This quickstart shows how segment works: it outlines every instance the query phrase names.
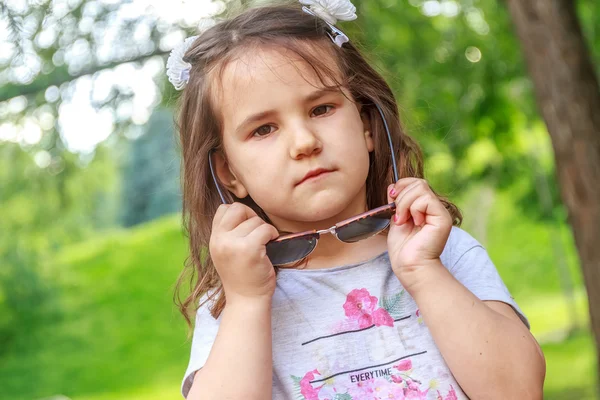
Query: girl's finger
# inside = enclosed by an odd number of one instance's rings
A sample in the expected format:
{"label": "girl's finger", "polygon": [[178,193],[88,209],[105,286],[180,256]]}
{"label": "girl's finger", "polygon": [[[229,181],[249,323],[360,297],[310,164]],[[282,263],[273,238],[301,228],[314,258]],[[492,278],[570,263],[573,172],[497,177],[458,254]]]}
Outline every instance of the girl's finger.
{"label": "girl's finger", "polygon": [[224,231],[231,231],[244,221],[256,216],[256,213],[252,209],[241,203],[237,202],[230,205],[220,221],[219,228]]}
{"label": "girl's finger", "polygon": [[265,245],[271,240],[275,239],[280,235],[276,228],[272,225],[265,223],[256,228],[250,233],[247,236],[248,239],[256,240],[256,242]]}
{"label": "girl's finger", "polygon": [[221,204],[217,209],[213,218],[212,227],[213,232],[219,225],[225,213],[230,206],[230,204]]}
{"label": "girl's finger", "polygon": [[428,186],[424,185],[421,181],[417,181],[404,189],[398,196],[395,201],[396,203],[396,217],[394,221],[398,226],[406,222],[410,217],[410,213],[409,211],[410,207],[415,200],[425,194],[432,194]]}
{"label": "girl's finger", "polygon": [[415,200],[410,206],[410,213],[416,226],[421,226],[426,223],[432,225],[441,225],[442,219],[448,215],[447,211],[437,197],[432,193],[426,193]]}
{"label": "girl's finger", "polygon": [[264,220],[258,216],[254,216],[244,221],[240,224],[232,231],[236,236],[240,237],[244,237],[248,235],[260,225],[265,224]]}
{"label": "girl's finger", "polygon": [[403,178],[399,180],[394,184],[389,186],[388,189],[388,194],[392,200],[393,199],[396,198],[400,192],[408,186],[416,182],[421,181],[425,182],[426,183],[427,182],[423,180],[418,178],[410,177],[408,178]]}

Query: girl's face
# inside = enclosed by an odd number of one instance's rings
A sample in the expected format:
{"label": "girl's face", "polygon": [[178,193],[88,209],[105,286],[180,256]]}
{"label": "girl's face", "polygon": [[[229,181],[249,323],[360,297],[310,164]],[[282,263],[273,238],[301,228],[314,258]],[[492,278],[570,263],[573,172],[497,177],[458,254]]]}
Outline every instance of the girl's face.
{"label": "girl's face", "polygon": [[[262,49],[241,57],[228,64],[224,70],[216,101],[223,121],[223,143],[227,157],[227,162],[220,158],[216,162],[219,178],[236,196],[242,198],[250,195],[280,230],[291,231],[326,228],[341,220],[366,210],[366,191],[365,184],[369,169],[369,153],[374,149],[367,119],[361,118],[359,105],[354,103],[348,90],[326,90],[309,65],[294,54],[270,49]],[[338,70],[333,58],[323,52],[323,58],[332,70]]]}

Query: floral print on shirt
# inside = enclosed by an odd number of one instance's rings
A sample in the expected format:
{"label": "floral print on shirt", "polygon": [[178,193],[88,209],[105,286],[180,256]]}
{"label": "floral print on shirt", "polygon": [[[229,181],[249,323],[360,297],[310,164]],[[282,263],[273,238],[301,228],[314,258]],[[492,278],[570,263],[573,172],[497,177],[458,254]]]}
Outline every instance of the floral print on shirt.
{"label": "floral print on shirt", "polygon": [[360,329],[368,327],[372,325],[379,326],[393,326],[393,320],[388,311],[382,307],[378,307],[378,300],[376,296],[371,296],[367,289],[353,289],[348,295],[343,307],[347,318],[357,322]]}
{"label": "floral print on shirt", "polygon": [[[308,372],[301,378],[292,376],[297,385],[298,400],[384,400],[388,399],[405,400],[422,400],[433,399],[427,395],[434,394],[429,385],[425,387],[421,382],[410,376],[412,368],[412,361],[407,359],[393,366],[394,373],[388,376],[369,379],[346,387],[325,383],[315,386],[310,382],[320,375],[317,369]],[[450,390],[444,395],[437,389],[434,400],[458,400],[454,387],[450,384]]]}
{"label": "floral print on shirt", "polygon": [[[409,400],[457,400],[457,396],[453,385],[445,394],[437,389],[437,382],[435,378],[424,384],[414,376],[411,358],[404,358],[390,367],[380,371],[386,371],[378,376],[371,373],[372,378],[350,383],[341,381],[333,377],[323,381],[321,374],[317,368],[307,372],[301,377],[291,375],[296,387],[296,400],[381,400],[386,399]],[[401,305],[401,300],[404,290],[390,296],[384,296],[380,299],[371,295],[366,288],[352,290],[347,296],[343,307],[345,318],[335,325],[333,329],[335,333],[373,327],[393,327],[395,319],[404,317]],[[415,316],[419,325],[424,325],[418,309]]]}

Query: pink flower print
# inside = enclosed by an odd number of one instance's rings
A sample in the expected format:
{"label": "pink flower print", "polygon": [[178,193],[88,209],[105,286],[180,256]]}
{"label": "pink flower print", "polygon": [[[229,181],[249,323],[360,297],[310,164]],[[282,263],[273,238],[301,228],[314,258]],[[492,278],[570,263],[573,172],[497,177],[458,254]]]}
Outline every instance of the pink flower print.
{"label": "pink flower print", "polygon": [[322,385],[314,389],[309,381],[314,380],[315,374],[320,375],[317,369],[314,370],[306,373],[300,381],[301,394],[303,395],[306,400],[319,400],[319,390],[325,385]]}
{"label": "pink flower print", "polygon": [[429,389],[422,391],[419,388],[416,382],[411,380],[407,380],[407,386],[404,390],[404,400],[426,400]]}
{"label": "pink flower print", "polygon": [[423,325],[424,323],[423,324],[423,319],[421,315],[420,316],[420,311],[418,308],[416,311],[417,323],[418,321],[419,325]]}
{"label": "pink flower print", "polygon": [[438,394],[436,400],[458,400],[457,395],[452,385],[450,385],[450,390],[444,399],[438,389],[437,394]]}
{"label": "pink flower print", "polygon": [[374,391],[375,399],[386,400],[390,399],[401,400],[405,399],[403,389],[401,386],[393,384],[384,379],[382,379],[381,385],[376,386]]}
{"label": "pink flower print", "polygon": [[408,386],[407,384],[409,390],[414,391],[418,391],[419,389],[418,385],[413,381],[411,380],[412,381],[407,381]]}
{"label": "pink flower print", "polygon": [[396,365],[394,365],[394,368],[398,369],[400,371],[407,371],[411,369],[412,369],[412,362],[410,359],[406,359],[401,361]]}
{"label": "pink flower print", "polygon": [[388,311],[382,308],[378,308],[373,314],[373,321],[376,326],[389,326],[393,327],[394,323],[394,322]]}
{"label": "pink flower print", "polygon": [[457,395],[452,385],[450,385],[450,390],[444,400],[458,400]]}
{"label": "pink flower print", "polygon": [[393,320],[387,311],[382,308],[376,309],[377,303],[377,297],[371,296],[367,289],[363,288],[364,289],[354,289],[347,295],[347,299],[343,306],[346,316],[353,320],[357,321],[360,329],[367,328],[374,324],[377,326],[385,325],[386,326],[393,326]]}
{"label": "pink flower print", "polygon": [[377,304],[377,298],[374,296],[370,296],[370,295],[367,289],[363,288],[364,289],[354,289],[347,295],[347,299],[343,307],[345,311],[346,316],[353,318],[357,318],[364,314],[371,314],[374,310]]}
{"label": "pink flower print", "polygon": [[404,394],[401,386],[392,383],[383,378],[375,378],[362,382],[358,382],[355,386],[348,388],[348,394],[354,399],[369,399],[378,400],[389,399],[404,400]]}
{"label": "pink flower print", "polygon": [[438,389],[437,394],[436,400],[457,400],[457,396],[455,391],[453,387],[451,385],[451,388],[446,397],[444,399]]}
{"label": "pink flower print", "polygon": [[401,384],[403,381],[402,377],[397,375],[391,375],[392,380],[394,383]]}

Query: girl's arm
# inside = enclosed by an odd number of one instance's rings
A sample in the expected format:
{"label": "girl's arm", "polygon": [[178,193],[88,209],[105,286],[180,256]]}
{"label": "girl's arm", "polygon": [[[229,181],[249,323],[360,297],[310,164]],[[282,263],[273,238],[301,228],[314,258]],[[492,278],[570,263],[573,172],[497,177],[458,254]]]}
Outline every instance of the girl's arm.
{"label": "girl's arm", "polygon": [[[388,188],[388,200],[396,202],[396,214],[388,234],[388,248],[393,270],[403,286],[415,300],[436,344],[453,374],[465,393],[472,399],[517,399],[522,400],[541,399],[545,374],[545,362],[538,344],[509,306],[494,302],[486,304],[460,283],[439,260],[449,237],[453,221],[449,213],[425,180],[414,178],[403,178]],[[472,274],[481,273],[473,264]]]}
{"label": "girl's arm", "polygon": [[422,268],[420,277],[409,291],[418,305],[421,314],[436,344],[453,374],[465,393],[472,399],[543,399],[542,391],[545,374],[545,360],[538,344],[529,331],[510,306],[499,302],[483,302],[456,280],[442,264],[439,262]]}
{"label": "girl's arm", "polygon": [[200,400],[271,400],[272,388],[272,353],[271,310],[272,298],[276,285],[276,273],[266,254],[265,246],[268,241],[277,237],[278,233],[276,228],[266,223],[250,208],[240,203],[236,203],[229,205],[221,205],[215,214],[209,246],[210,254],[222,283],[226,301],[218,331],[206,363],[196,375],[187,399]]}
{"label": "girl's arm", "polygon": [[263,299],[250,299],[227,304],[224,309],[218,333],[206,363],[196,374],[190,391],[187,400],[227,400],[231,399],[266,400],[272,400],[272,347],[271,324],[271,298]]}

